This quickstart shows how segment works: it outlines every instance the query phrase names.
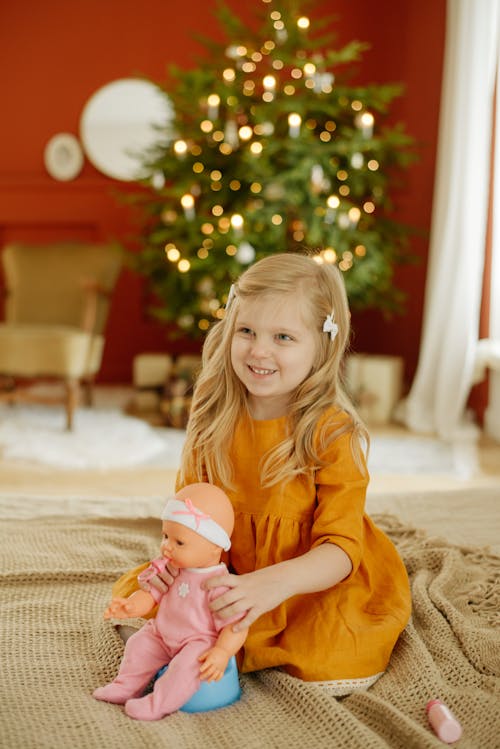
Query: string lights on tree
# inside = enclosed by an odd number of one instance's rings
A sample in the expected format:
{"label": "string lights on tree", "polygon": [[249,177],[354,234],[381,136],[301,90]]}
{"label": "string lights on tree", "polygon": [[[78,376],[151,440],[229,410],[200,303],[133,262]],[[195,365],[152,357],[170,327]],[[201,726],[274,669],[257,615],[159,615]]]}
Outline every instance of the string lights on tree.
{"label": "string lights on tree", "polygon": [[172,100],[176,116],[168,133],[159,133],[157,146],[144,155],[144,165],[151,177],[143,182],[147,189],[141,199],[146,215],[142,249],[134,256],[137,269],[147,277],[156,299],[155,313],[187,336],[198,337],[223,315],[230,283],[253,261],[273,252],[309,251],[318,262],[337,263],[344,274],[352,308],[396,309],[402,297],[393,284],[394,266],[407,260],[407,229],[391,219],[390,180],[413,159],[412,141],[401,126],[384,125],[390,103],[400,92],[399,85],[349,85],[344,79],[350,65],[359,61],[366,46],[356,41],[336,50],[330,34],[324,32],[328,20],[314,22],[291,0],[261,0],[258,28],[252,29],[223,5],[217,13],[228,38],[224,45],[206,39],[207,57],[194,69],[186,71],[171,67],[169,84],[160,90]]}

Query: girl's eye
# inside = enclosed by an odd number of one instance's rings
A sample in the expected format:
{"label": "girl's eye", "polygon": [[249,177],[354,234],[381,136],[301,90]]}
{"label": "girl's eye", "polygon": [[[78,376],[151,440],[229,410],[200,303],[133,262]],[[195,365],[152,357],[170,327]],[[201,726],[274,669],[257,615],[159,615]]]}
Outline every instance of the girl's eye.
{"label": "girl's eye", "polygon": [[277,337],[279,340],[286,341],[292,341],[293,339],[287,334],[281,334],[283,333],[279,334],[278,333]]}
{"label": "girl's eye", "polygon": [[250,335],[254,332],[249,328],[247,327],[240,327],[238,330],[239,333],[241,333],[245,335]]}

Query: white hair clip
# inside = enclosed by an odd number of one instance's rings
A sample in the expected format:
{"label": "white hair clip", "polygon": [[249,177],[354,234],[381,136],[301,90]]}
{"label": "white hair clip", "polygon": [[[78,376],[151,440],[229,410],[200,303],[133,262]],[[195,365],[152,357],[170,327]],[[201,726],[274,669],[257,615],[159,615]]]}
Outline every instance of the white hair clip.
{"label": "white hair clip", "polygon": [[330,334],[330,338],[333,342],[338,332],[338,325],[334,321],[334,313],[332,310],[332,313],[327,315],[323,325],[323,332],[326,332]]}
{"label": "white hair clip", "polygon": [[236,295],[235,286],[235,284],[232,284],[230,288],[225,306],[225,308],[226,312],[229,308],[233,300]]}

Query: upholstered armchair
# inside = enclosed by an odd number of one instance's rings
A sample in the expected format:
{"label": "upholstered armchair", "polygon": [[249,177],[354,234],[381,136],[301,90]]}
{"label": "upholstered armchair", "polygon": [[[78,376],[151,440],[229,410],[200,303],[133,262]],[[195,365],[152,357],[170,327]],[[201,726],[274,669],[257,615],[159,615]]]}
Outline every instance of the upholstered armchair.
{"label": "upholstered armchair", "polygon": [[[86,402],[91,404],[93,380],[100,369],[105,340],[105,328],[111,296],[120,271],[122,261],[120,249],[116,245],[62,242],[48,245],[12,244],[5,246],[2,253],[5,290],[5,321],[0,324],[0,400],[13,402],[24,400],[65,404],[67,429],[72,429],[74,411],[79,402],[81,386],[85,386]],[[61,381],[64,385],[61,396],[36,395],[36,388],[31,389],[25,385],[41,379]]]}

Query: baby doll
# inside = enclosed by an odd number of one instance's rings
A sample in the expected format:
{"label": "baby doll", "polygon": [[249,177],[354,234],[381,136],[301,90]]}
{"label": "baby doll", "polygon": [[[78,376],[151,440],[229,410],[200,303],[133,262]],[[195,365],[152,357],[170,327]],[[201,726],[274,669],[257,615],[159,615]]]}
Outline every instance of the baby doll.
{"label": "baby doll", "polygon": [[[227,572],[226,566],[220,562],[221,552],[230,549],[230,537],[234,524],[234,513],[229,499],[222,490],[208,483],[198,483],[186,486],[167,502],[161,517],[163,536],[160,555],[140,577],[141,588],[127,598],[114,598],[104,613],[105,618],[121,618],[146,616],[158,603],[158,614],[128,639],[117,677],[109,684],[94,691],[93,695],[96,699],[124,705],[126,714],[138,720],[157,720],[177,710],[185,704],[200,686],[200,680],[219,680],[223,675],[230,659],[244,643],[248,630],[234,633],[231,625],[243,615],[224,620],[209,610],[209,603],[227,589],[223,587],[206,591],[202,585],[207,579]],[[148,582],[164,569],[168,561],[180,571],[171,586],[162,592]],[[169,668],[155,681],[153,692],[142,697],[144,690],[158,670],[167,663]]]}

